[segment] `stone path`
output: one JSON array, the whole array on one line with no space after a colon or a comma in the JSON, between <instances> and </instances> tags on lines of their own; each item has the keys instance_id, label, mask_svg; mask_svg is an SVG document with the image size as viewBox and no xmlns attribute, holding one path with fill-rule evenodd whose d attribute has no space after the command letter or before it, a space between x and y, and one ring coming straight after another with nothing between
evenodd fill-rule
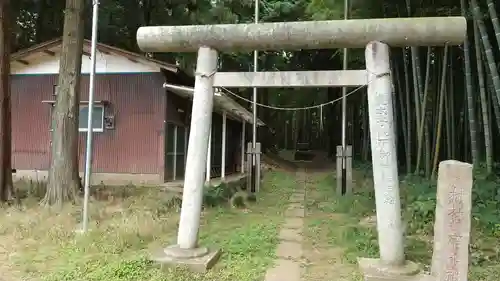
<instances>
[{"instance_id":1,"label":"stone path","mask_svg":"<svg viewBox=\"0 0 500 281\"><path fill-rule=\"evenodd\" d=\"M265 277L265 281L300 281L303 270L302 266L303 252L302 244L303 238L302 234L303 230L305 211L305 185L306 173L300 170L297 174L297 190L290 196L288 208L285 212L285 222L281 229L279 236L280 242L277 248L276 253L277 259L273 267L268 270Z\"/></svg>"}]
</instances>

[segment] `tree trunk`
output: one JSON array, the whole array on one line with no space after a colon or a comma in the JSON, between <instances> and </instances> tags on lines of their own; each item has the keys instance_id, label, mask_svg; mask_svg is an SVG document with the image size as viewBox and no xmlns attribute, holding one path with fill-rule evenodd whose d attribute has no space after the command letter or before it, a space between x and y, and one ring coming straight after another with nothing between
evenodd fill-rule
<instances>
[{"instance_id":1,"label":"tree trunk","mask_svg":"<svg viewBox=\"0 0 500 281\"><path fill-rule=\"evenodd\" d=\"M453 64L454 59L452 51L454 50L451 46L449 49L450 64L449 62L449 72L451 75L447 76L450 78L447 80L448 86L447 93L444 98L445 117L446 133L446 154L445 159L454 159L451 157L452 151L453 141L451 135L451 127L453 126L453 122L450 122L450 120L454 120L451 114L450 105L449 101L454 94L453 80L454 66L454 62Z\"/></svg>"},{"instance_id":2,"label":"tree trunk","mask_svg":"<svg viewBox=\"0 0 500 281\"><path fill-rule=\"evenodd\" d=\"M2 0L0 3L0 75L1 79L0 94L0 157L1 161L0 168L0 201L3 202L10 200L13 196L13 187L11 161L11 133L12 129L11 120L11 103L10 80L10 59L11 43L10 39L11 35L10 0Z\"/></svg>"},{"instance_id":3,"label":"tree trunk","mask_svg":"<svg viewBox=\"0 0 500 281\"><path fill-rule=\"evenodd\" d=\"M498 17L496 11L495 6L495 2L494 2L491 0L486 0L488 8L488 9L492 23L496 37L497 42L500 50L500 25Z\"/></svg>"},{"instance_id":4,"label":"tree trunk","mask_svg":"<svg viewBox=\"0 0 500 281\"><path fill-rule=\"evenodd\" d=\"M413 150L412 143L412 120L410 103L410 94L411 92L410 87L410 83L408 62L406 48L402 48L403 61L404 65L403 72L404 70L405 88L405 94L407 106L406 107L406 133L407 137L406 148L407 146L406 155L406 159L407 173L411 173L412 157L412 148Z\"/></svg>"},{"instance_id":5,"label":"tree trunk","mask_svg":"<svg viewBox=\"0 0 500 281\"><path fill-rule=\"evenodd\" d=\"M491 43L490 44L488 33L484 22L482 19L481 11L476 0L471 0L471 8L473 12L473 16L476 23L481 36L481 42L482 42L488 67L487 68L492 80L497 102L500 103L500 78L498 73L498 69L496 64Z\"/></svg>"},{"instance_id":6,"label":"tree trunk","mask_svg":"<svg viewBox=\"0 0 500 281\"><path fill-rule=\"evenodd\" d=\"M429 148L429 136L428 131L429 129L427 123L427 118L428 114L427 113L428 109L426 108L428 96L430 80L431 53L432 51L431 47L427 47L426 68L426 73L424 91L423 97L421 97L421 118L420 127L417 128L417 142L418 146L417 153L417 158L415 174L419 174L420 170L421 157L424 153L423 149L422 151L423 143L422 139L425 135L425 154L428 154Z\"/></svg>"},{"instance_id":7,"label":"tree trunk","mask_svg":"<svg viewBox=\"0 0 500 281\"><path fill-rule=\"evenodd\" d=\"M484 133L484 144L486 160L486 172L491 173L493 169L493 152L491 144L491 132L490 121L488 117L488 103L486 97L486 87L484 81L484 72L482 59L481 52L481 48L479 36L479 31L477 27L477 23L474 21L474 43L476 47L476 53L477 75L478 80L479 94L481 101L481 111L483 119Z\"/></svg>"},{"instance_id":8,"label":"tree trunk","mask_svg":"<svg viewBox=\"0 0 500 281\"><path fill-rule=\"evenodd\" d=\"M466 37L463 48L464 52L464 56L465 78L466 86L467 104L469 119L469 124L471 143L471 150L472 162L475 167L478 167L479 163L479 156L477 143L476 120L475 108L474 103L472 81L472 75L470 55L469 39ZM466 5L465 0L461 0L461 6L462 14L465 18L467 9Z\"/></svg>"},{"instance_id":9,"label":"tree trunk","mask_svg":"<svg viewBox=\"0 0 500 281\"><path fill-rule=\"evenodd\" d=\"M80 183L78 172L78 125L80 92L80 82L81 64L83 48L83 22L84 0L66 0L66 4L62 47L58 82L57 99L52 114L53 122L51 166L50 166L47 189L45 197L41 202L45 205L61 205L65 202L73 202Z\"/></svg>"},{"instance_id":10,"label":"tree trunk","mask_svg":"<svg viewBox=\"0 0 500 281\"><path fill-rule=\"evenodd\" d=\"M431 178L435 178L437 170L438 162L440 153L441 135L442 130L444 98L446 91L446 79L448 64L447 66L448 56L448 47L449 46L445 45L444 50L442 67L441 78L441 83L439 93L438 117L436 125L435 147L433 163L432 169Z\"/></svg>"}]
</instances>

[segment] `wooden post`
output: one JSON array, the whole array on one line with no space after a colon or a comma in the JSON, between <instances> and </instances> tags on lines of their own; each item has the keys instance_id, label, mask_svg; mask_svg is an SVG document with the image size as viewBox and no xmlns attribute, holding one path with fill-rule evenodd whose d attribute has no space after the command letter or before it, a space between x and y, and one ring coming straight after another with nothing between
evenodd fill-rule
<instances>
[{"instance_id":1,"label":"wooden post","mask_svg":"<svg viewBox=\"0 0 500 281\"><path fill-rule=\"evenodd\" d=\"M352 194L353 192L353 188L352 169L352 145L347 145L345 154L346 153L345 158L346 162L346 193L348 194Z\"/></svg>"},{"instance_id":2,"label":"wooden post","mask_svg":"<svg viewBox=\"0 0 500 281\"><path fill-rule=\"evenodd\" d=\"M345 154L341 146L337 146L336 161L336 167L337 177L336 181L337 187L337 195L351 194L352 192L352 146L346 146ZM346 185L344 194L342 193L343 173L343 162L344 160L346 165L345 170L345 179Z\"/></svg>"},{"instance_id":3,"label":"wooden post","mask_svg":"<svg viewBox=\"0 0 500 281\"><path fill-rule=\"evenodd\" d=\"M226 168L226 132L227 114L224 110L222 117L222 140L221 165L221 180L223 181L225 180Z\"/></svg>"},{"instance_id":4,"label":"wooden post","mask_svg":"<svg viewBox=\"0 0 500 281\"><path fill-rule=\"evenodd\" d=\"M246 131L245 127L246 123L244 120L242 123L241 144L241 173L243 174L245 171L245 129Z\"/></svg>"},{"instance_id":5,"label":"wooden post","mask_svg":"<svg viewBox=\"0 0 500 281\"><path fill-rule=\"evenodd\" d=\"M343 161L343 150L341 145L337 145L339 146L336 146L336 186L337 184L336 191L337 195L340 196L342 195L342 189L343 175L342 171Z\"/></svg>"},{"instance_id":6,"label":"wooden post","mask_svg":"<svg viewBox=\"0 0 500 281\"><path fill-rule=\"evenodd\" d=\"M259 192L260 188L261 178L261 143L259 142L256 143L256 148L254 152L256 161L255 168L255 173L254 177L255 183L255 191L258 192Z\"/></svg>"},{"instance_id":7,"label":"wooden post","mask_svg":"<svg viewBox=\"0 0 500 281\"><path fill-rule=\"evenodd\" d=\"M252 168L253 150L253 146L251 142L248 142L247 145L247 152L246 150L247 155L247 159L246 163L247 169L247 190L248 192L251 191L253 177L252 172Z\"/></svg>"},{"instance_id":8,"label":"wooden post","mask_svg":"<svg viewBox=\"0 0 500 281\"><path fill-rule=\"evenodd\" d=\"M175 125L173 135L174 135L173 154L173 180L175 181L177 177L176 178L177 170L177 148L178 142L177 144L178 127L179 126Z\"/></svg>"}]
</instances>

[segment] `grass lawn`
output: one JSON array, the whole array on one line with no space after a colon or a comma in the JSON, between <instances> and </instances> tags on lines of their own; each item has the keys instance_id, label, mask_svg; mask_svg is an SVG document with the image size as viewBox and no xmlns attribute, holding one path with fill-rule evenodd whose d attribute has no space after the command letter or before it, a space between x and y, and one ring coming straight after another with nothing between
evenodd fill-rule
<instances>
[{"instance_id":1,"label":"grass lawn","mask_svg":"<svg viewBox=\"0 0 500 281\"><path fill-rule=\"evenodd\" d=\"M249 281L261 280L274 259L274 253L278 240L278 229L283 220L282 212L286 209L287 200L295 185L295 177L281 172L267 172L258 197L258 202L245 211L226 207L209 208L204 210L201 221L200 245L208 246L216 246L224 250L221 259L214 269L205 274L195 274L179 268L160 269L148 260L149 250L175 243L179 216L178 211L169 206L171 196L155 189L128 188L115 192L109 192L106 199L92 200L90 205L91 231L88 235L75 234L74 230L78 228L78 223L81 219L81 206L66 205L62 211L48 210L38 206L36 198L26 198L21 207L0 208L0 274L5 280L102 281L135 280L164 281L228 280Z\"/></svg>"},{"instance_id":2,"label":"grass lawn","mask_svg":"<svg viewBox=\"0 0 500 281\"><path fill-rule=\"evenodd\" d=\"M376 227L373 218L375 211L373 186L368 173L357 172L355 176L355 194L339 198L335 194L335 178L325 173L311 174L308 192L307 240L310 247L308 254L310 264L307 268L306 281L333 280L360 281L362 278L357 266L357 257L378 257L378 247ZM496 281L500 273L500 247L498 243L500 236L500 212L494 197L490 193L498 189L499 183L490 179L482 179L477 175L474 187L471 240L471 248L469 272L469 280ZM432 254L433 230L436 183L407 177L400 185L401 190L404 222L406 229L406 254L408 259L426 265L430 265Z\"/></svg>"}]
</instances>

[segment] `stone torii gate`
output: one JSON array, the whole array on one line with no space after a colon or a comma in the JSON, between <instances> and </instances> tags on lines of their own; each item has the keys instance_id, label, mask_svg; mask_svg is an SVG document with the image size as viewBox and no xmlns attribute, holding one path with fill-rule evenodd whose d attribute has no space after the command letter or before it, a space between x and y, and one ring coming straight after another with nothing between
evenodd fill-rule
<instances>
[{"instance_id":1,"label":"stone torii gate","mask_svg":"<svg viewBox=\"0 0 500 281\"><path fill-rule=\"evenodd\" d=\"M370 130L380 259L360 259L360 265L368 280L380 280L381 273L384 280L401 280L402 275L414 274L414 264L405 260L404 251L399 188L392 102L392 80L390 72L389 47L458 45L464 42L466 35L466 20L462 17L438 17L434 18L402 18L273 23L140 27L137 33L138 46L145 52L198 52L190 134L186 165L183 197L177 243L162 250L153 258L159 262L189 265L194 269L205 270L212 266L220 255L220 251L198 246L198 234L205 172L213 106L214 87L278 87L323 86L327 87L367 85L369 110ZM365 48L366 70L294 72L222 73L217 71L218 51L238 51L294 49L357 48Z\"/></svg>"}]
</instances>

